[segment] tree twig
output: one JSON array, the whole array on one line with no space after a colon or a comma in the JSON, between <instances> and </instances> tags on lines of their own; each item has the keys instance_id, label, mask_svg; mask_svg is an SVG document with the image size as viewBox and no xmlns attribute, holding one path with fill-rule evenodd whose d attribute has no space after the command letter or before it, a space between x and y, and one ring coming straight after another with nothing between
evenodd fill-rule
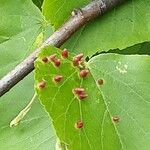
<instances>
[{"instance_id":1,"label":"tree twig","mask_svg":"<svg viewBox=\"0 0 150 150\"><path fill-rule=\"evenodd\" d=\"M41 48L48 45L53 45L57 47L59 47L77 30L88 22L99 16L100 16L105 12L114 7L118 4L125 1L126 0L97 0L93 1L83 8L76 10L72 12L72 15L68 21L60 28L51 35L44 43L31 54L22 62L18 65L10 72L0 80L0 96L1 96L11 89L11 88L26 76L34 69L34 61Z\"/></svg>"}]
</instances>

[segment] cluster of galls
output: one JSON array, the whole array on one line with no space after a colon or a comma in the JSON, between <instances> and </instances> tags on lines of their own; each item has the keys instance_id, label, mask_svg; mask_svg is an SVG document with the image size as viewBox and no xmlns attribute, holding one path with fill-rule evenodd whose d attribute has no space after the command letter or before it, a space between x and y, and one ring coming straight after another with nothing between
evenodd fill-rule
<instances>
[{"instance_id":1,"label":"cluster of galls","mask_svg":"<svg viewBox=\"0 0 150 150\"><path fill-rule=\"evenodd\" d=\"M79 76L82 78L84 78L88 76L89 72L89 70L85 68L85 66L83 58L84 55L82 54L83 53L79 54L73 57L73 58L72 62L74 66L79 68L80 69ZM73 89L73 94L74 92L75 96L77 96L79 100L83 100L83 99L87 98L88 94L87 96L87 93L86 93L84 88L76 87L78 88Z\"/></svg>"},{"instance_id":2,"label":"cluster of galls","mask_svg":"<svg viewBox=\"0 0 150 150\"><path fill-rule=\"evenodd\" d=\"M86 94L88 93L86 93L84 88L78 88L80 87L73 89L73 93L81 100L85 99L88 95Z\"/></svg>"},{"instance_id":3,"label":"cluster of galls","mask_svg":"<svg viewBox=\"0 0 150 150\"><path fill-rule=\"evenodd\" d=\"M88 77L86 76L89 74L89 70L85 68L83 57L85 55L81 54L76 55L75 58L74 56L72 61L73 65L73 66L78 67L80 69L79 76L82 78ZM88 96L84 88L78 87L72 90L75 95L80 100L84 100ZM79 129L83 127L83 121L81 120L77 121L75 124L75 128Z\"/></svg>"},{"instance_id":4,"label":"cluster of galls","mask_svg":"<svg viewBox=\"0 0 150 150\"><path fill-rule=\"evenodd\" d=\"M90 70L86 69L85 68L83 57L84 56L81 52L81 54L79 54L74 57L73 56L72 64L73 62L73 66L78 67L80 69L80 73L79 74L81 78L85 78L89 73L89 71Z\"/></svg>"},{"instance_id":5,"label":"cluster of galls","mask_svg":"<svg viewBox=\"0 0 150 150\"><path fill-rule=\"evenodd\" d=\"M46 57L42 58L42 62L44 63L48 63L49 61L53 62L56 67L58 67L62 64L61 63L60 59L58 59L56 58L57 54L53 54L48 57ZM62 52L62 57L64 58L68 58L68 53L67 49L64 49Z\"/></svg>"},{"instance_id":6,"label":"cluster of galls","mask_svg":"<svg viewBox=\"0 0 150 150\"><path fill-rule=\"evenodd\" d=\"M80 71L79 74L80 77L83 78L87 77L89 73L89 71L90 70L86 69L84 62L84 58L83 60L84 55L82 54L83 53L79 54L73 57L72 62L72 63L74 67L78 67ZM41 59L43 63L53 62L52 63L56 66L54 67L59 67L61 64L61 60L56 57L57 55L55 54L50 55L49 57L45 57ZM72 90L74 95L80 100L83 100L87 98L88 96L84 88L78 87ZM63 76L61 75L57 75L53 77L53 80L55 83L59 83L63 78ZM69 54L68 50L66 49L64 49L61 53L61 57L65 59L68 58ZM76 128L79 129L83 127L83 122L80 120L76 122L75 125ZM46 82L44 81L40 81L42 82L38 83L38 88L41 89L45 88L46 84ZM104 80L100 79L96 82L100 85L102 85Z\"/></svg>"},{"instance_id":7,"label":"cluster of galls","mask_svg":"<svg viewBox=\"0 0 150 150\"><path fill-rule=\"evenodd\" d=\"M59 60L56 56L57 56L57 54L53 54L48 57L44 57L40 60L44 63L52 62L56 67L59 67L61 64L60 58ZM53 77L53 81L57 83L61 81L63 78L63 76L61 75L57 75ZM62 58L68 58L68 50L66 49L64 49L61 54ZM38 88L41 89L45 88L46 84L46 82L44 81L42 81L38 83Z\"/></svg>"}]
</instances>

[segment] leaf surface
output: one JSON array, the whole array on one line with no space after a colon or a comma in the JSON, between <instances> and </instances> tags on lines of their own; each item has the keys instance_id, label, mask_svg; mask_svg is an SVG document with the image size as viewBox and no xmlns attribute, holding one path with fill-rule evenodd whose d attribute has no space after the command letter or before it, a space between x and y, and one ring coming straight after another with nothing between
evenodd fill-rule
<instances>
[{"instance_id":1,"label":"leaf surface","mask_svg":"<svg viewBox=\"0 0 150 150\"><path fill-rule=\"evenodd\" d=\"M120 118L119 123L115 125L116 130L116 134L117 134L123 149L141 149L148 150L150 145L148 141L150 140L149 119L148 114L149 116L149 110L150 104L148 91L148 87L150 83L149 75L150 71L149 66L150 60L149 56L131 55L127 55L107 54L105 55L97 56L90 60L89 65L90 70L93 77L96 82L101 77L104 81L104 85L99 87L103 97L107 112L109 113L110 117L117 116Z\"/></svg>"},{"instance_id":2,"label":"leaf surface","mask_svg":"<svg viewBox=\"0 0 150 150\"><path fill-rule=\"evenodd\" d=\"M148 0L143 1L139 0L126 0L126 2L109 12L91 22L80 29L73 37L68 40L64 46L74 53L84 52L84 54L90 56L98 52L107 51L111 49L124 49L128 47L132 46L138 43L142 43L150 40L150 15L149 11L150 7L150 1ZM68 2L64 0L54 1L56 0L45 0L45 4L43 7L43 13L46 17L46 19L54 25L55 29L62 25L70 15L72 10L76 8L80 8L88 3L89 1L82 0L78 1L71 0Z\"/></svg>"},{"instance_id":3,"label":"leaf surface","mask_svg":"<svg viewBox=\"0 0 150 150\"><path fill-rule=\"evenodd\" d=\"M150 60L149 56L108 54L104 54L93 57L86 65L89 69L90 73L87 77L82 79L79 75L79 69L72 66L72 55L67 59L62 59L60 54L61 50L51 47L46 47L41 52L35 64L36 69L35 74L36 83L35 84L37 92L42 103L52 118L57 135L61 141L65 143L69 150L84 149L89 149L97 150L101 149L106 150L134 150L132 149L141 150L141 146L144 150L148 150L150 146L149 142L150 138L149 110L150 106L150 100L148 86L150 83L149 73L150 75ZM61 59L61 65L57 68L51 61L44 64L41 60L45 57L48 57L56 52L57 58ZM78 96L71 91L77 87L83 87L88 95L83 101ZM57 75L62 75L63 79L58 83L54 82L53 78ZM75 126L78 121L83 121L83 127L78 130ZM46 86L40 90L38 86L41 81L44 81ZM98 84L98 80L104 81Z\"/></svg>"},{"instance_id":4,"label":"leaf surface","mask_svg":"<svg viewBox=\"0 0 150 150\"><path fill-rule=\"evenodd\" d=\"M28 104L32 97L34 93L33 75L30 75L18 84L2 97L0 99L0 113L1 117L0 122L0 149L5 150L18 150L22 149L25 150L30 149L34 150L34 149L38 150L45 149L43 150L55 149L55 145L56 141L55 138L55 134L49 120L49 118L45 112L42 108L37 100L33 105L32 109L23 120L20 125L14 128L10 128L9 125L12 119ZM17 0L13 1L9 0L0 0L0 47L0 78L4 76L7 72L11 70L30 53L34 49L41 44L47 33L45 30L45 22L40 12L33 3L29 0ZM51 33L51 27L50 31Z\"/></svg>"},{"instance_id":5,"label":"leaf surface","mask_svg":"<svg viewBox=\"0 0 150 150\"><path fill-rule=\"evenodd\" d=\"M40 12L32 2L33 1L27 0L23 0L25 1L19 0L14 1L6 0L0 0L0 29L0 58L4 58L0 60L0 70L1 74L0 77L1 77L12 68L22 60L28 56L35 47L34 43L36 40L38 36L45 28L46 24Z\"/></svg>"},{"instance_id":6,"label":"leaf surface","mask_svg":"<svg viewBox=\"0 0 150 150\"><path fill-rule=\"evenodd\" d=\"M56 29L62 25L69 17L70 16L72 11L77 8L81 8L79 7L83 6L89 2L91 0L68 0L70 1L64 0L44 0L42 11L43 11L43 15L45 16L46 20L50 22L55 28Z\"/></svg>"},{"instance_id":7,"label":"leaf surface","mask_svg":"<svg viewBox=\"0 0 150 150\"><path fill-rule=\"evenodd\" d=\"M35 150L55 150L55 146L56 142L55 134L54 132L48 116L43 109L37 98L33 105L31 110L21 122L18 126L12 128L11 129L9 125L12 119L14 119L19 112L28 104L32 97L34 93L33 86L34 85L33 78L33 74L32 74L19 83L8 93L4 95L4 96L0 98L0 112L1 116L0 123L0 148L3 150L19 150L21 149L26 150L30 149Z\"/></svg>"}]
</instances>

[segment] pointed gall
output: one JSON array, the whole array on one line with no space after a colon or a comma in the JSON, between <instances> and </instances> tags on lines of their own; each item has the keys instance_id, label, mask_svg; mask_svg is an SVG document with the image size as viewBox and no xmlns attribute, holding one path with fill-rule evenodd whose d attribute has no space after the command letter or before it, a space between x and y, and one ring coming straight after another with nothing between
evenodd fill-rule
<instances>
[{"instance_id":1,"label":"pointed gall","mask_svg":"<svg viewBox=\"0 0 150 150\"><path fill-rule=\"evenodd\" d=\"M100 85L103 85L104 83L103 79L99 79L98 81L97 79L97 83Z\"/></svg>"},{"instance_id":2,"label":"pointed gall","mask_svg":"<svg viewBox=\"0 0 150 150\"><path fill-rule=\"evenodd\" d=\"M60 82L63 78L63 76L59 75L57 75L52 79L56 82Z\"/></svg>"},{"instance_id":3,"label":"pointed gall","mask_svg":"<svg viewBox=\"0 0 150 150\"><path fill-rule=\"evenodd\" d=\"M48 61L48 59L49 58L46 57L42 58L42 62L45 63L49 62Z\"/></svg>"},{"instance_id":4,"label":"pointed gall","mask_svg":"<svg viewBox=\"0 0 150 150\"><path fill-rule=\"evenodd\" d=\"M89 73L89 70L85 69L83 70L81 70L80 73L79 73L81 78L82 78L86 77Z\"/></svg>"},{"instance_id":5,"label":"pointed gall","mask_svg":"<svg viewBox=\"0 0 150 150\"><path fill-rule=\"evenodd\" d=\"M58 67L59 67L61 63L60 59L56 59L54 62L55 66Z\"/></svg>"},{"instance_id":6,"label":"pointed gall","mask_svg":"<svg viewBox=\"0 0 150 150\"><path fill-rule=\"evenodd\" d=\"M87 98L88 95L85 93L81 93L83 94L79 94L79 99L82 100L86 98Z\"/></svg>"},{"instance_id":7,"label":"pointed gall","mask_svg":"<svg viewBox=\"0 0 150 150\"><path fill-rule=\"evenodd\" d=\"M63 58L68 58L68 50L66 49L64 49L61 54Z\"/></svg>"},{"instance_id":8,"label":"pointed gall","mask_svg":"<svg viewBox=\"0 0 150 150\"><path fill-rule=\"evenodd\" d=\"M88 95L86 93L84 88L80 88L78 87L74 89L73 88L73 92L76 96L77 94L77 97L81 100L85 99L85 97L86 99Z\"/></svg>"},{"instance_id":9,"label":"pointed gall","mask_svg":"<svg viewBox=\"0 0 150 150\"><path fill-rule=\"evenodd\" d=\"M38 83L38 88L41 89L45 88L46 84L46 82L44 81L42 81Z\"/></svg>"},{"instance_id":10,"label":"pointed gall","mask_svg":"<svg viewBox=\"0 0 150 150\"><path fill-rule=\"evenodd\" d=\"M80 55L75 55L77 56L73 57L73 64L74 66L78 66L80 62L84 55L82 54L78 54Z\"/></svg>"},{"instance_id":11,"label":"pointed gall","mask_svg":"<svg viewBox=\"0 0 150 150\"><path fill-rule=\"evenodd\" d=\"M111 119L116 123L118 123L120 119L118 119L120 118L116 116Z\"/></svg>"},{"instance_id":12,"label":"pointed gall","mask_svg":"<svg viewBox=\"0 0 150 150\"><path fill-rule=\"evenodd\" d=\"M85 89L83 88L76 88L72 90L74 91L73 92L78 95L83 94L81 93L85 92Z\"/></svg>"},{"instance_id":13,"label":"pointed gall","mask_svg":"<svg viewBox=\"0 0 150 150\"><path fill-rule=\"evenodd\" d=\"M75 128L79 129L83 127L83 122L82 121L78 121L77 123L76 121Z\"/></svg>"},{"instance_id":14,"label":"pointed gall","mask_svg":"<svg viewBox=\"0 0 150 150\"><path fill-rule=\"evenodd\" d=\"M56 59L56 54L53 54L49 56L50 61L54 62Z\"/></svg>"},{"instance_id":15,"label":"pointed gall","mask_svg":"<svg viewBox=\"0 0 150 150\"><path fill-rule=\"evenodd\" d=\"M73 58L75 58L79 61L81 61L82 57L83 59L84 54L82 53L77 55Z\"/></svg>"},{"instance_id":16,"label":"pointed gall","mask_svg":"<svg viewBox=\"0 0 150 150\"><path fill-rule=\"evenodd\" d=\"M79 64L79 60L75 57L73 57L73 61L72 61L74 66L78 66Z\"/></svg>"}]
</instances>

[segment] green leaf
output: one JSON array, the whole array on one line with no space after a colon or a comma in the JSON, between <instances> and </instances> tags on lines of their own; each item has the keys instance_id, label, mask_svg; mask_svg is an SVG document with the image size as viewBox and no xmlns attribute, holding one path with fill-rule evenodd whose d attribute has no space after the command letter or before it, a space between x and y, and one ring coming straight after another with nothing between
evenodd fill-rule
<instances>
[{"instance_id":1,"label":"green leaf","mask_svg":"<svg viewBox=\"0 0 150 150\"><path fill-rule=\"evenodd\" d=\"M77 53L82 52L86 53L85 54L90 56L96 52L107 51L111 49L115 49L117 48L121 50L139 43L144 43L142 42L150 41L150 29L149 31L150 22L149 7L150 1L148 0L144 1L144 2L140 0L136 0L132 1L128 0L126 2L116 8L93 21L89 23L89 24L85 26L68 41L67 42L64 46L68 48L72 51Z\"/></svg>"},{"instance_id":2,"label":"green leaf","mask_svg":"<svg viewBox=\"0 0 150 150\"><path fill-rule=\"evenodd\" d=\"M68 48L71 52L77 53L84 52L84 54L91 56L97 52L106 51L113 49L123 49L130 46L147 41L150 41L150 28L149 30L150 22L150 17L149 13L150 5L150 1L148 0L145 1L137 0L132 1L128 0L126 2L116 8L93 21L81 28L81 30L76 33L73 37L68 40L64 46ZM67 2L63 0L55 2L55 0L45 0L45 4L43 8L43 13L46 17L46 19L52 23L56 29L70 16L71 11L77 7L78 8L84 6L81 4L85 4L89 2L84 0L77 1L71 0Z\"/></svg>"},{"instance_id":3,"label":"green leaf","mask_svg":"<svg viewBox=\"0 0 150 150\"><path fill-rule=\"evenodd\" d=\"M148 86L150 82L149 76L150 72L150 60L149 56L130 55L106 54L95 56L84 66L89 68L90 73L87 77L82 79L79 75L79 68L72 65L72 55L71 53L68 59L61 58L60 50L52 47L47 47L43 49L35 63L36 70L35 71L35 84L37 93L42 103L53 120L53 124L56 130L57 135L62 142L70 149L77 150L90 149L117 150L134 149L141 150L141 146L144 150L148 150L150 146L149 142L150 136L149 111L150 103ZM41 60L46 57L48 58L55 53L57 54L57 58L61 59L61 66L57 67L50 61L45 63ZM78 96L72 92L75 87L83 87L88 95L83 101ZM63 79L58 83L53 80L56 75L62 75ZM79 129L75 128L75 124L79 121L83 121L83 127ZM39 82L44 81L46 87L42 88L39 88ZM97 81L101 78L101 85L99 85ZM117 120L113 122L113 118Z\"/></svg>"},{"instance_id":4,"label":"green leaf","mask_svg":"<svg viewBox=\"0 0 150 150\"><path fill-rule=\"evenodd\" d=\"M149 79L150 69L150 57L145 55L146 56L134 55L128 55L126 56L114 54L108 54L102 55L97 56L90 60L88 64L92 75L96 82L99 78L104 80L104 86L99 86L99 90L101 91L105 105L106 105L106 110L110 117L114 116L118 116L120 119L119 123L114 125L116 132L115 134L118 135L118 138L122 146L122 149L135 149L140 150L142 145L142 150L148 150L150 146L149 140L150 138L150 131L149 116L148 118L150 112L149 107L150 107L149 92L148 88L150 83L150 77ZM105 127L106 122L104 122Z\"/></svg>"},{"instance_id":5,"label":"green leaf","mask_svg":"<svg viewBox=\"0 0 150 150\"><path fill-rule=\"evenodd\" d=\"M88 76L87 79L82 80L79 76L79 69L72 66L71 56L67 59L61 59L61 64L59 68L54 67L54 64L50 62L48 63L43 63L41 60L45 57L47 57L57 52L57 57L60 58L60 51L57 49L52 47L48 47L43 49L42 53L41 53L36 61L35 66L36 67L35 74L35 79L36 90L42 103L52 118L54 126L56 130L57 135L60 139L63 142L67 145L68 149L91 149L96 147L100 147L101 139L101 131L102 133L101 123L103 119L103 115L105 111L105 107L102 100L102 97L99 91L95 86L96 86L92 76ZM72 90L77 87L84 87L88 93L88 97L85 101L81 101L73 94ZM109 130L107 138L113 141L112 145L113 147L119 145L119 143L117 140L117 135L114 134L113 131ZM75 129L75 125L79 120L84 120L84 129ZM57 75L63 75L63 80L59 83L55 83L52 78ZM38 86L41 81L45 81L46 85L45 89L39 89ZM107 120L109 123L106 128L112 127L110 118L107 114Z\"/></svg>"},{"instance_id":6,"label":"green leaf","mask_svg":"<svg viewBox=\"0 0 150 150\"><path fill-rule=\"evenodd\" d=\"M0 29L0 59L0 64L1 72L0 77L1 77L12 68L22 60L35 48L34 43L35 42L37 37L45 28L46 24L40 12L32 2L33 1L27 0L23 0L25 1L19 0L15 1L5 0L0 0Z\"/></svg>"},{"instance_id":7,"label":"green leaf","mask_svg":"<svg viewBox=\"0 0 150 150\"><path fill-rule=\"evenodd\" d=\"M43 150L41 149L48 150L55 150L55 146L56 142L55 138L55 134L52 127L51 126L48 115L45 113L37 99L33 105L32 108L25 118L24 118L18 126L12 128L11 129L9 125L11 121L27 104L31 99L34 93L33 82L33 75L30 75L25 79L18 84L9 92L2 97L0 99L0 111L1 115L0 128L0 146L2 150L18 150L22 149L25 150L29 149L36 150Z\"/></svg>"},{"instance_id":8,"label":"green leaf","mask_svg":"<svg viewBox=\"0 0 150 150\"><path fill-rule=\"evenodd\" d=\"M80 8L80 7L85 5L89 2L91 1L89 0L68 0L70 1L64 0L58 0L60 1L52 0L44 0L43 6L42 8L43 14L48 22L50 22L56 29L62 25L69 17L70 16L72 11L76 8Z\"/></svg>"},{"instance_id":9,"label":"green leaf","mask_svg":"<svg viewBox=\"0 0 150 150\"><path fill-rule=\"evenodd\" d=\"M32 108L29 113L20 124L20 125L14 128L10 128L9 125L12 119L14 119L18 114L27 104L31 99L34 93L33 80L33 76L31 75L16 85L13 89L0 98L0 112L1 116L0 127L0 149L5 150L10 149L8 150L33 149L40 150L42 149L47 150L51 149L55 149L55 144L56 142L54 133L50 123L49 118L45 112L41 107L38 101L35 102ZM0 77L4 76L8 71L12 70L14 66L24 59L27 55L41 43L47 34L47 28L51 30L50 28L45 26L45 22L40 12L33 3L29 0L19 0L15 1L7 0L0 0L0 47Z\"/></svg>"}]
</instances>

